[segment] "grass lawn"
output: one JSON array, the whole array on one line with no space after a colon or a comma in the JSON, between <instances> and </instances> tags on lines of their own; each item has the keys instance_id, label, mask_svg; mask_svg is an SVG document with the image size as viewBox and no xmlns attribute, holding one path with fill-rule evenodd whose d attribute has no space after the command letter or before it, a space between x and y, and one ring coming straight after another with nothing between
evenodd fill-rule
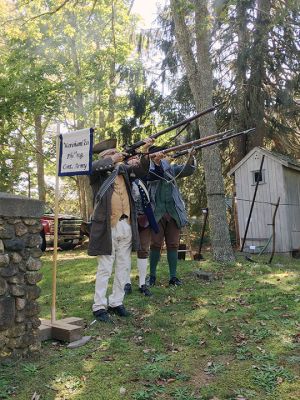
<instances>
[{"instance_id":1,"label":"grass lawn","mask_svg":"<svg viewBox=\"0 0 300 400\"><path fill-rule=\"evenodd\" d=\"M125 319L115 317L112 324L93 323L91 308L93 297L96 266L96 259L86 256L85 251L77 250L69 252L59 252L57 283L57 318L72 316L83 317L86 322L85 335L92 335L92 340L84 346L76 349L67 349L66 344L50 341L43 343L40 355L33 358L1 365L0 380L0 398L29 399L61 399L113 400L118 399L169 399L182 400L205 399L300 400L300 335L299 308L300 304L299 277L300 260L275 257L271 266L264 263L250 263L242 259L232 265L222 266L206 258L205 262L179 261L178 276L184 281L184 286L175 288L166 287L168 279L166 257L162 257L158 270L158 284L153 290L153 297L144 299L137 290L138 285L134 258L132 275L133 293L125 299L125 305L132 313L132 317ZM51 290L51 261L52 253L48 252L43 259L40 305L42 317L50 318ZM210 282L199 280L192 271L200 269L216 272L216 279Z\"/></svg>"}]
</instances>

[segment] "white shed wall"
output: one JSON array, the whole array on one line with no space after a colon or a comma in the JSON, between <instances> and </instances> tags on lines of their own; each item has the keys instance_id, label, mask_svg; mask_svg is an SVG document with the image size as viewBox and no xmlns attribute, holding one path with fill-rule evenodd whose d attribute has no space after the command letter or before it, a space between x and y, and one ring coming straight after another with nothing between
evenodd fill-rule
<instances>
[{"instance_id":1,"label":"white shed wall","mask_svg":"<svg viewBox=\"0 0 300 400\"><path fill-rule=\"evenodd\" d=\"M287 190L286 205L284 206L286 209L288 224L288 228L291 238L291 250L300 249L300 173L296 171L287 168L283 168L283 171L285 179Z\"/></svg>"},{"instance_id":2,"label":"white shed wall","mask_svg":"<svg viewBox=\"0 0 300 400\"><path fill-rule=\"evenodd\" d=\"M272 216L275 209L270 203L276 203L280 195L281 203L286 203L286 192L282 165L271 157L265 156L263 168L265 176L265 183L259 184L255 203L247 235L245 246L265 246L272 233ZM259 170L263 153L258 150L235 171L235 177L237 200L237 205L239 228L241 244L243 239L255 189L255 185L252 172ZM276 252L285 252L290 251L290 247L291 239L288 233L286 207L279 207L276 218ZM267 251L272 251L272 241L268 246Z\"/></svg>"}]
</instances>

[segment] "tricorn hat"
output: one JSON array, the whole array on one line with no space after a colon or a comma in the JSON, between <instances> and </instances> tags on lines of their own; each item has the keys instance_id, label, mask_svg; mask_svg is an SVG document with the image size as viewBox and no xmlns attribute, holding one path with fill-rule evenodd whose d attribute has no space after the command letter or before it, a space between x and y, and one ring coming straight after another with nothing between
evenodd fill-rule
<instances>
[{"instance_id":1,"label":"tricorn hat","mask_svg":"<svg viewBox=\"0 0 300 400\"><path fill-rule=\"evenodd\" d=\"M107 139L95 144L93 147L93 153L98 154L102 152L103 151L111 149L116 148L117 144L117 139L113 138L109 139Z\"/></svg>"}]
</instances>

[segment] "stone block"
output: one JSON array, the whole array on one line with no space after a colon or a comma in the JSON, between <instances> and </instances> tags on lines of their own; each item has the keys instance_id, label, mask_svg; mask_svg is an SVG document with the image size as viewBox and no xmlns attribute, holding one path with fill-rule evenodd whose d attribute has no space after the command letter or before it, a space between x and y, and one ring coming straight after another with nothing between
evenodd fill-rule
<instances>
[{"instance_id":1,"label":"stone block","mask_svg":"<svg viewBox=\"0 0 300 400\"><path fill-rule=\"evenodd\" d=\"M35 258L39 258L41 257L43 253L39 247L35 248L33 248L30 250L31 256Z\"/></svg>"},{"instance_id":2,"label":"stone block","mask_svg":"<svg viewBox=\"0 0 300 400\"><path fill-rule=\"evenodd\" d=\"M37 330L41 324L41 323L40 319L36 316L37 317L32 317L30 321L31 321L32 327L35 330Z\"/></svg>"},{"instance_id":3,"label":"stone block","mask_svg":"<svg viewBox=\"0 0 300 400\"><path fill-rule=\"evenodd\" d=\"M7 296L6 297L0 298L0 330L3 330L9 328L14 325L15 315L15 300L13 297Z\"/></svg>"},{"instance_id":4,"label":"stone block","mask_svg":"<svg viewBox=\"0 0 300 400\"><path fill-rule=\"evenodd\" d=\"M38 315L40 308L39 304L35 301L31 301L26 304L26 310L25 308L26 314L26 316L29 317Z\"/></svg>"},{"instance_id":5,"label":"stone block","mask_svg":"<svg viewBox=\"0 0 300 400\"><path fill-rule=\"evenodd\" d=\"M3 350L8 342L8 340L9 340L7 336L10 333L6 330L4 331L0 331L0 350ZM0 357L1 359L1 355L0 353Z\"/></svg>"},{"instance_id":6,"label":"stone block","mask_svg":"<svg viewBox=\"0 0 300 400\"><path fill-rule=\"evenodd\" d=\"M0 238L0 254L3 254L4 252L4 244L2 240Z\"/></svg>"},{"instance_id":7,"label":"stone block","mask_svg":"<svg viewBox=\"0 0 300 400\"><path fill-rule=\"evenodd\" d=\"M1 276L5 278L11 277L17 274L19 271L18 267L15 265L12 264L6 267L1 269L0 272Z\"/></svg>"},{"instance_id":8,"label":"stone block","mask_svg":"<svg viewBox=\"0 0 300 400\"><path fill-rule=\"evenodd\" d=\"M194 270L194 275L199 279L207 281L212 281L214 278L214 274L210 272L208 272L201 270L196 270L195 272Z\"/></svg>"},{"instance_id":9,"label":"stone block","mask_svg":"<svg viewBox=\"0 0 300 400\"><path fill-rule=\"evenodd\" d=\"M26 240L26 246L31 248L38 247L39 247L40 243L40 235L36 234L29 234Z\"/></svg>"},{"instance_id":10,"label":"stone block","mask_svg":"<svg viewBox=\"0 0 300 400\"><path fill-rule=\"evenodd\" d=\"M0 226L0 238L3 239L10 239L14 238L15 234L14 227L13 225L8 225L6 222L5 224Z\"/></svg>"},{"instance_id":11,"label":"stone block","mask_svg":"<svg viewBox=\"0 0 300 400\"><path fill-rule=\"evenodd\" d=\"M58 340L66 342L73 342L77 340L81 339L82 336L83 328L79 326L63 323L56 321L56 322L52 324L52 338Z\"/></svg>"},{"instance_id":12,"label":"stone block","mask_svg":"<svg viewBox=\"0 0 300 400\"><path fill-rule=\"evenodd\" d=\"M17 337L24 335L26 331L25 328L25 324L23 323L18 323L20 324L15 324L14 326L10 328L9 332L9 336L14 338Z\"/></svg>"},{"instance_id":13,"label":"stone block","mask_svg":"<svg viewBox=\"0 0 300 400\"><path fill-rule=\"evenodd\" d=\"M64 323L75 325L83 327L85 326L85 323L83 318L75 317L67 317L60 320L58 320Z\"/></svg>"},{"instance_id":14,"label":"stone block","mask_svg":"<svg viewBox=\"0 0 300 400\"><path fill-rule=\"evenodd\" d=\"M0 277L0 296L1 296L5 295L8 291L8 286L6 280Z\"/></svg>"},{"instance_id":15,"label":"stone block","mask_svg":"<svg viewBox=\"0 0 300 400\"><path fill-rule=\"evenodd\" d=\"M40 287L39 287L35 285L27 285L26 288L26 296L28 300L34 300L38 298L40 294L41 290Z\"/></svg>"},{"instance_id":16,"label":"stone block","mask_svg":"<svg viewBox=\"0 0 300 400\"><path fill-rule=\"evenodd\" d=\"M42 280L43 275L41 273L37 272L36 272L31 271L26 273L26 279L27 283L31 285L35 285L37 283Z\"/></svg>"},{"instance_id":17,"label":"stone block","mask_svg":"<svg viewBox=\"0 0 300 400\"><path fill-rule=\"evenodd\" d=\"M40 223L38 223L32 226L28 227L28 232L32 234L40 233L42 229L42 224Z\"/></svg>"},{"instance_id":18,"label":"stone block","mask_svg":"<svg viewBox=\"0 0 300 400\"><path fill-rule=\"evenodd\" d=\"M25 282L24 274L19 274L21 273L17 274L13 276L8 278L7 281L12 284L24 284Z\"/></svg>"},{"instance_id":19,"label":"stone block","mask_svg":"<svg viewBox=\"0 0 300 400\"><path fill-rule=\"evenodd\" d=\"M19 311L24 309L26 305L26 299L19 297L17 297L16 300L16 309Z\"/></svg>"},{"instance_id":20,"label":"stone block","mask_svg":"<svg viewBox=\"0 0 300 400\"><path fill-rule=\"evenodd\" d=\"M5 218L6 222L9 224L14 225L21 222L23 221L19 218Z\"/></svg>"},{"instance_id":21,"label":"stone block","mask_svg":"<svg viewBox=\"0 0 300 400\"><path fill-rule=\"evenodd\" d=\"M15 252L12 252L10 255L10 259L12 263L17 264L21 262L22 261L22 257L19 253Z\"/></svg>"},{"instance_id":22,"label":"stone block","mask_svg":"<svg viewBox=\"0 0 300 400\"><path fill-rule=\"evenodd\" d=\"M26 294L24 285L20 285L16 284L10 286L10 291L12 295L18 297L25 296L25 294Z\"/></svg>"},{"instance_id":23,"label":"stone block","mask_svg":"<svg viewBox=\"0 0 300 400\"><path fill-rule=\"evenodd\" d=\"M0 268L1 268L5 267L9 265L9 255L7 254L0 254Z\"/></svg>"},{"instance_id":24,"label":"stone block","mask_svg":"<svg viewBox=\"0 0 300 400\"><path fill-rule=\"evenodd\" d=\"M21 236L26 235L24 234L28 233L28 229L26 225L25 225L21 222L16 224L15 225L15 232L16 236L20 237Z\"/></svg>"},{"instance_id":25,"label":"stone block","mask_svg":"<svg viewBox=\"0 0 300 400\"><path fill-rule=\"evenodd\" d=\"M25 244L23 240L21 239L12 239L10 240L4 240L4 245L6 249L6 250L10 251L14 251L18 252L21 251L25 249Z\"/></svg>"},{"instance_id":26,"label":"stone block","mask_svg":"<svg viewBox=\"0 0 300 400\"><path fill-rule=\"evenodd\" d=\"M14 195L7 193L0 192L0 215L4 216L8 216L9 218L16 217L35 218L39 218L43 215L44 211L44 203L38 200L31 199L25 196L20 196Z\"/></svg>"},{"instance_id":27,"label":"stone block","mask_svg":"<svg viewBox=\"0 0 300 400\"><path fill-rule=\"evenodd\" d=\"M16 312L15 321L18 322L22 322L24 321L26 316L25 314L25 310L21 310Z\"/></svg>"},{"instance_id":28,"label":"stone block","mask_svg":"<svg viewBox=\"0 0 300 400\"><path fill-rule=\"evenodd\" d=\"M41 341L44 341L52 339L52 327L47 325L41 324L38 329L39 329L39 337Z\"/></svg>"},{"instance_id":29,"label":"stone block","mask_svg":"<svg viewBox=\"0 0 300 400\"><path fill-rule=\"evenodd\" d=\"M29 271L37 271L41 268L41 264L42 265L40 260L36 258L30 257L29 258L26 263L26 266Z\"/></svg>"},{"instance_id":30,"label":"stone block","mask_svg":"<svg viewBox=\"0 0 300 400\"><path fill-rule=\"evenodd\" d=\"M37 224L37 220L33 218L23 218L23 221L25 225L32 226Z\"/></svg>"},{"instance_id":31,"label":"stone block","mask_svg":"<svg viewBox=\"0 0 300 400\"><path fill-rule=\"evenodd\" d=\"M84 320L81 318L74 317L71 317L60 320L58 320L52 323L51 320L41 319L41 325L40 330L48 332L45 327L52 328L51 338L59 340L69 342L73 342L81 339L84 325ZM67 321L74 322L71 324L67 322ZM47 340L49 339L44 339Z\"/></svg>"}]
</instances>

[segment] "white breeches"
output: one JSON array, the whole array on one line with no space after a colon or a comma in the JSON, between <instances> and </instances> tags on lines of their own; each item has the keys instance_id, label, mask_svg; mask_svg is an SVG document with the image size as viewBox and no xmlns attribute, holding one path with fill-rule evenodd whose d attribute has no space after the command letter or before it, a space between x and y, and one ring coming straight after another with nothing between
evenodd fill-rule
<instances>
[{"instance_id":1,"label":"white breeches","mask_svg":"<svg viewBox=\"0 0 300 400\"><path fill-rule=\"evenodd\" d=\"M114 307L121 305L123 303L124 293L124 288L128 274L128 270L130 270L131 262L132 234L131 225L125 220L121 220L111 229L112 235L112 255L103 255L98 257L98 268L96 276L95 293L94 298L93 311L107 308L107 305ZM107 303L106 291L107 293L109 279L112 273L114 262L115 264L115 271L112 292Z\"/></svg>"}]
</instances>

